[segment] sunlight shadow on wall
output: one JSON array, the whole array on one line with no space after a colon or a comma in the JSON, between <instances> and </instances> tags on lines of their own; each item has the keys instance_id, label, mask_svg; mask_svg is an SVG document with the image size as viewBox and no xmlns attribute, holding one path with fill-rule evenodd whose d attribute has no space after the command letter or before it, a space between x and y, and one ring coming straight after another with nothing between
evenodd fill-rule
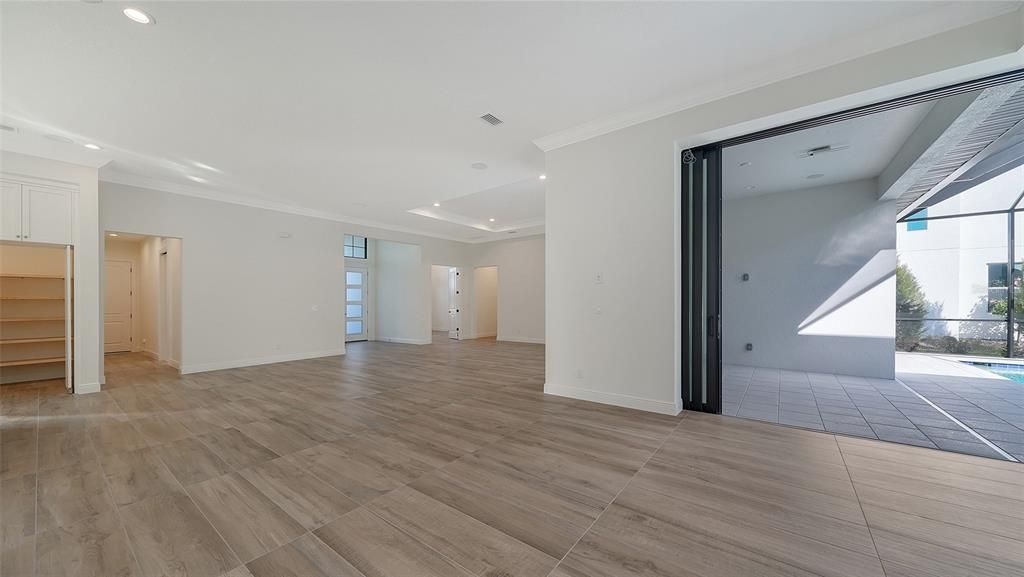
<instances>
[{"instance_id":1,"label":"sunlight shadow on wall","mask_svg":"<svg viewBox=\"0 0 1024 577\"><path fill-rule=\"evenodd\" d=\"M892 297L895 292L895 272L896 260L895 249L880 250L862 267L798 326L798 335L816 335L895 338L895 314Z\"/></svg>"}]
</instances>

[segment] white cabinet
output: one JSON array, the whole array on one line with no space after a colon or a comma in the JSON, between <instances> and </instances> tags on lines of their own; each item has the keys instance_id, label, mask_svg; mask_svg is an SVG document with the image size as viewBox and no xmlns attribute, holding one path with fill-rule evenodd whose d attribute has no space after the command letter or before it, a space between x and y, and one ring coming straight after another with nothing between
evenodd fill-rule
<instances>
[{"instance_id":1,"label":"white cabinet","mask_svg":"<svg viewBox=\"0 0 1024 577\"><path fill-rule=\"evenodd\" d=\"M60 244L64 245L71 244L71 194L68 190L22 185L22 239L32 242Z\"/></svg>"},{"instance_id":2,"label":"white cabinet","mask_svg":"<svg viewBox=\"0 0 1024 577\"><path fill-rule=\"evenodd\" d=\"M22 214L22 196L21 185L4 182L0 182L0 240L21 240Z\"/></svg>"},{"instance_id":3,"label":"white cabinet","mask_svg":"<svg viewBox=\"0 0 1024 577\"><path fill-rule=\"evenodd\" d=\"M2 183L2 199L0 199L0 240L8 240L65 245L72 244L71 234L72 224L72 191L65 189L39 185L14 183L6 181Z\"/></svg>"}]
</instances>

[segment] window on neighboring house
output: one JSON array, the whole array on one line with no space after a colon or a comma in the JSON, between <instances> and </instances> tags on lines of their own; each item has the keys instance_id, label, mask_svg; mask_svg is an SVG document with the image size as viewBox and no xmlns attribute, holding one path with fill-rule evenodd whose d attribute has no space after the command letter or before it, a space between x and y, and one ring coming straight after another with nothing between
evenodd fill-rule
<instances>
[{"instance_id":1,"label":"window on neighboring house","mask_svg":"<svg viewBox=\"0 0 1024 577\"><path fill-rule=\"evenodd\" d=\"M365 259L367 258L367 238L360 236L348 235L344 235L344 256L347 257Z\"/></svg>"},{"instance_id":2,"label":"window on neighboring house","mask_svg":"<svg viewBox=\"0 0 1024 577\"><path fill-rule=\"evenodd\" d=\"M1008 294L1007 266L1005 262L988 263L987 312L1002 315L1006 314ZM1013 279L1015 300L1021 297L1022 271L1024 263L1019 262L1014 265ZM1018 305L1014 308L1019 310Z\"/></svg>"},{"instance_id":3,"label":"window on neighboring house","mask_svg":"<svg viewBox=\"0 0 1024 577\"><path fill-rule=\"evenodd\" d=\"M926 219L928 215L928 209L925 208L913 214L906 222L907 226L907 231L920 231L928 229L928 221Z\"/></svg>"}]
</instances>

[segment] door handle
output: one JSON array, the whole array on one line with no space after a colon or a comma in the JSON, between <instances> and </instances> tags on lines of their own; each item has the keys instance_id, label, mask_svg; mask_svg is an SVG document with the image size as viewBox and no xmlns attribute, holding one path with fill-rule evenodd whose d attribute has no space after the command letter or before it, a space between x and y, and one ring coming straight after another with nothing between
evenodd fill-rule
<instances>
[{"instance_id":1,"label":"door handle","mask_svg":"<svg viewBox=\"0 0 1024 577\"><path fill-rule=\"evenodd\" d=\"M708 325L708 337L715 337L717 330L717 315L712 315L708 317L707 327Z\"/></svg>"}]
</instances>

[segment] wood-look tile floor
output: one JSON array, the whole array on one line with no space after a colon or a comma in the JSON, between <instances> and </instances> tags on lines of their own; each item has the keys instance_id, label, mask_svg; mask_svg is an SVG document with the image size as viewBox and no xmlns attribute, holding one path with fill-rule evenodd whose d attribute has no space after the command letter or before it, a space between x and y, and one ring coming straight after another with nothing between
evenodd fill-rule
<instances>
[{"instance_id":1,"label":"wood-look tile floor","mask_svg":"<svg viewBox=\"0 0 1024 577\"><path fill-rule=\"evenodd\" d=\"M182 376L135 354L109 356L107 389L87 397L62 395L58 383L0 388L0 575L9 576L398 577L447 576L515 577L740 576L990 576L1024 575L1024 468L1018 464L703 414L668 417L542 395L544 348L538 345L441 339L429 346L353 343L347 356Z\"/></svg>"}]
</instances>

